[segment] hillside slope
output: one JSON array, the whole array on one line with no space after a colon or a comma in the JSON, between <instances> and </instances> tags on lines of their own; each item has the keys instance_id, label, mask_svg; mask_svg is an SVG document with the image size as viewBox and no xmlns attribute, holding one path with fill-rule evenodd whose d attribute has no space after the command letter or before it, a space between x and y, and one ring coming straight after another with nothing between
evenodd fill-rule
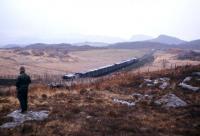
<instances>
[{"instance_id":1,"label":"hillside slope","mask_svg":"<svg viewBox=\"0 0 200 136\"><path fill-rule=\"evenodd\" d=\"M163 49L176 48L185 49L196 50L200 50L200 40L196 40L188 42L180 42L179 45L177 41L177 44L173 44L165 42L159 42L159 40L150 40L148 41L131 42L124 42L112 44L108 46L109 48L126 49L139 49L143 48L154 49Z\"/></svg>"},{"instance_id":2,"label":"hillside slope","mask_svg":"<svg viewBox=\"0 0 200 136\"><path fill-rule=\"evenodd\" d=\"M32 135L71 135L82 136L105 135L110 135L119 136L124 135L128 136L139 135L146 135L150 136L161 135L199 135L200 119L200 93L185 89L180 87L178 84L182 82L186 77L191 76L193 72L199 71L200 65L196 66L192 66L178 67L173 70L166 70L147 73L139 73L135 74L128 72L119 73L115 75L86 84L80 84L61 89L51 89L43 85L31 84L29 95L29 110L35 111L46 110L50 112L48 118L43 121L28 121L19 126L11 129L5 128L0 128L1 136ZM6 90L6 88L1 88L0 99L0 125L13 120L5 116L10 112L18 108L18 103L14 93L15 89L13 88ZM198 77L193 75L193 79L186 81L191 85L200 87ZM164 97L166 101L169 97L171 102L166 102L161 105L159 104ZM159 86L166 82L167 82L167 86L165 88Z\"/></svg>"},{"instance_id":3,"label":"hillside slope","mask_svg":"<svg viewBox=\"0 0 200 136\"><path fill-rule=\"evenodd\" d=\"M183 48L196 50L200 50L200 38L199 40L195 40L185 43L181 44L180 46Z\"/></svg>"},{"instance_id":4,"label":"hillside slope","mask_svg":"<svg viewBox=\"0 0 200 136\"><path fill-rule=\"evenodd\" d=\"M112 44L107 47L111 48L124 49L141 49L145 48L150 49L158 49L163 48L163 49L172 47L174 46L169 46L165 44L154 42L144 41L141 41L137 42L125 42Z\"/></svg>"}]
</instances>

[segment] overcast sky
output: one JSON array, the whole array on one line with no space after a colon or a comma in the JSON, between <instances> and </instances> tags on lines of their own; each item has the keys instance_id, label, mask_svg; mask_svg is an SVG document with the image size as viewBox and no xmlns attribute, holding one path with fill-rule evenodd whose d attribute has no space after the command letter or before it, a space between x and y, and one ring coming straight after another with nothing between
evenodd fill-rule
<instances>
[{"instance_id":1,"label":"overcast sky","mask_svg":"<svg viewBox=\"0 0 200 136\"><path fill-rule=\"evenodd\" d=\"M200 38L200 0L0 0L0 44L36 42L53 42L54 40L57 42L62 42L71 36L76 36L77 34L86 35L94 35L118 37L125 39L129 39L132 35L143 34L155 37L161 34L176 36L185 40L192 40Z\"/></svg>"}]
</instances>

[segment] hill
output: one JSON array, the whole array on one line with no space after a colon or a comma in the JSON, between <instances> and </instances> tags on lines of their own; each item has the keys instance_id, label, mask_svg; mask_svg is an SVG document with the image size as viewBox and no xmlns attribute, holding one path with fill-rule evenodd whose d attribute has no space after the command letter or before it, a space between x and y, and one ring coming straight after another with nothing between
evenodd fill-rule
<instances>
[{"instance_id":1,"label":"hill","mask_svg":"<svg viewBox=\"0 0 200 136\"><path fill-rule=\"evenodd\" d=\"M200 38L199 40L195 40L181 44L180 46L183 48L197 50L198 49L199 51L200 47Z\"/></svg>"},{"instance_id":2,"label":"hill","mask_svg":"<svg viewBox=\"0 0 200 136\"><path fill-rule=\"evenodd\" d=\"M64 43L56 44L52 44L38 43L34 43L36 44L31 44L24 47L24 49L38 49L42 50L40 49L44 50L48 49L55 50L63 50L74 51L87 50L94 49L98 49L101 47L93 47L88 45L78 46L74 46L71 44Z\"/></svg>"},{"instance_id":3,"label":"hill","mask_svg":"<svg viewBox=\"0 0 200 136\"><path fill-rule=\"evenodd\" d=\"M161 35L156 38L148 41L154 42L166 44L171 44L169 45L173 44L176 45L185 43L186 41L180 39L175 37L165 35Z\"/></svg>"},{"instance_id":4,"label":"hill","mask_svg":"<svg viewBox=\"0 0 200 136\"><path fill-rule=\"evenodd\" d=\"M153 49L163 49L175 47L173 45L169 45L161 43L146 41L140 41L138 42L124 42L120 43L112 44L107 47L111 48L124 49L140 49L144 48Z\"/></svg>"},{"instance_id":5,"label":"hill","mask_svg":"<svg viewBox=\"0 0 200 136\"><path fill-rule=\"evenodd\" d=\"M188 42L183 42L180 44L169 44L169 41L168 44L160 42L155 42L158 40L150 40L148 41L131 42L123 42L112 44L111 44L107 47L111 48L126 49L139 49L143 48L154 49L163 49L176 48L185 49L196 50L200 50L200 40L196 40ZM177 41L176 43L178 43Z\"/></svg>"},{"instance_id":6,"label":"hill","mask_svg":"<svg viewBox=\"0 0 200 136\"><path fill-rule=\"evenodd\" d=\"M16 44L8 44L0 48L7 48L5 49L14 48L20 48L20 45Z\"/></svg>"},{"instance_id":7,"label":"hill","mask_svg":"<svg viewBox=\"0 0 200 136\"><path fill-rule=\"evenodd\" d=\"M56 57L63 58L67 56L69 52L78 51L83 51L94 50L103 49L103 47L93 47L88 45L78 46L74 46L70 44L65 43L55 44L54 44L36 43L35 44L31 44L24 47L16 48L10 48L8 49L13 49L15 53L23 55L29 55L30 57L31 53L33 56L42 56L46 55L50 57Z\"/></svg>"},{"instance_id":8,"label":"hill","mask_svg":"<svg viewBox=\"0 0 200 136\"><path fill-rule=\"evenodd\" d=\"M75 43L72 45L78 46L82 46L87 45L95 47L104 47L110 45L108 43L98 42L83 42L81 43Z\"/></svg>"}]
</instances>

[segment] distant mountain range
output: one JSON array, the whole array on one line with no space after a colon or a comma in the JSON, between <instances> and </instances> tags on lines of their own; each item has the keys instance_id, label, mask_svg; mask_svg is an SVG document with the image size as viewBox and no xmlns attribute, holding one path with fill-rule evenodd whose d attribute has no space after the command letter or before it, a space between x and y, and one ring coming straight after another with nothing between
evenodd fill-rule
<instances>
[{"instance_id":1,"label":"distant mountain range","mask_svg":"<svg viewBox=\"0 0 200 136\"><path fill-rule=\"evenodd\" d=\"M3 48L15 48L22 47L20 45L16 44L8 44L2 47Z\"/></svg>"},{"instance_id":2,"label":"distant mountain range","mask_svg":"<svg viewBox=\"0 0 200 136\"><path fill-rule=\"evenodd\" d=\"M82 46L86 45L96 47L104 47L110 45L108 43L100 42L84 42L80 43L77 43L71 44L77 46Z\"/></svg>"},{"instance_id":3,"label":"distant mountain range","mask_svg":"<svg viewBox=\"0 0 200 136\"><path fill-rule=\"evenodd\" d=\"M158 49L177 48L196 49L200 49L200 40L189 41L185 41L178 38L166 35L160 35L156 38L152 38L151 36L143 35L134 35L130 40L121 42L118 42L111 44L104 42L84 42L69 44L70 43L51 44L41 43L37 43L24 46L23 48L28 49L37 49L54 48L54 49L58 48L72 50L82 50L99 48L116 48L123 49L121 48L128 49L134 49L145 48ZM5 48L16 48L20 47L20 45L14 44L10 44L4 47Z\"/></svg>"},{"instance_id":4,"label":"distant mountain range","mask_svg":"<svg viewBox=\"0 0 200 136\"><path fill-rule=\"evenodd\" d=\"M35 44L31 44L27 46L26 46L22 49L32 49L47 50L59 50L57 51L61 50L74 51L80 51L94 49L99 49L104 47L95 47L87 45L79 46L74 46L70 44L65 43L55 44L47 44L41 43L37 43Z\"/></svg>"},{"instance_id":5,"label":"distant mountain range","mask_svg":"<svg viewBox=\"0 0 200 136\"><path fill-rule=\"evenodd\" d=\"M200 40L188 41L190 42L182 40L175 37L173 37L165 35L161 35L157 37L157 38L149 40L133 42L123 42L112 44L109 45L109 48L129 49L149 48L152 49L161 49L176 48L193 49L193 50L198 49L199 51L200 47Z\"/></svg>"},{"instance_id":6,"label":"distant mountain range","mask_svg":"<svg viewBox=\"0 0 200 136\"><path fill-rule=\"evenodd\" d=\"M95 35L88 35L73 33L71 34L56 35L40 36L42 37L34 36L26 36L11 38L8 36L4 35L0 35L0 47L6 47L3 45L7 45L5 44L9 41L11 42L7 44L17 44L21 46L27 45L33 43L52 43L50 44L57 43L68 43L72 44L81 43L89 42L94 43L109 43L125 42L126 40L122 38L113 36Z\"/></svg>"}]
</instances>

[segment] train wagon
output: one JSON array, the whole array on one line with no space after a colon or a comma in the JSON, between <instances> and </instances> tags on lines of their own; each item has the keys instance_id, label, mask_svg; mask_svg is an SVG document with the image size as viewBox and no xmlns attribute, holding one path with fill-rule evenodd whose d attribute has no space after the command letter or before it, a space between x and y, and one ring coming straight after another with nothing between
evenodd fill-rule
<instances>
[{"instance_id":1,"label":"train wagon","mask_svg":"<svg viewBox=\"0 0 200 136\"><path fill-rule=\"evenodd\" d=\"M121 62L116 63L111 65L104 66L97 69L90 70L86 72L82 72L73 74L67 74L63 76L63 79L69 80L71 79L80 78L93 77L97 77L105 75L116 71L129 66L137 62L139 60L136 58L130 58L132 59L125 60Z\"/></svg>"}]
</instances>

